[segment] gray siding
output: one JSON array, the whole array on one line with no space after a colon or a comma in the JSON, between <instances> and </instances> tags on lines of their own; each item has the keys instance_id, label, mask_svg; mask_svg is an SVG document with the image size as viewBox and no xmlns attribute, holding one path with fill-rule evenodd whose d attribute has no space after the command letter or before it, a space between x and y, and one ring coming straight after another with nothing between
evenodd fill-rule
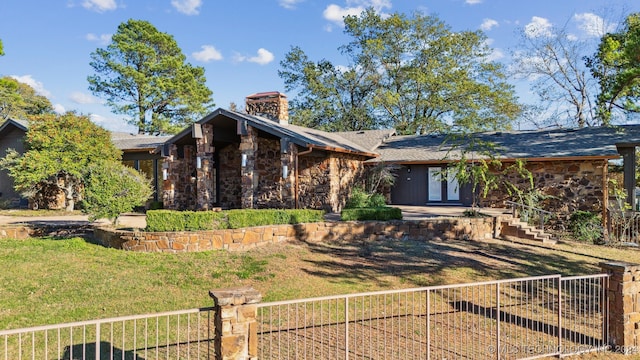
<instances>
[{"instance_id":1,"label":"gray siding","mask_svg":"<svg viewBox=\"0 0 640 360\"><path fill-rule=\"evenodd\" d=\"M403 165L398 171L396 180L394 185L391 189L391 204L406 205L423 206L434 203L428 203L428 165L417 165ZM452 203L470 206L472 202L472 186L469 184L461 184L459 189L460 199ZM443 201L438 203L449 203L446 200L447 193L446 182L444 182L441 189ZM443 167L446 165L433 165Z\"/></svg>"},{"instance_id":2,"label":"gray siding","mask_svg":"<svg viewBox=\"0 0 640 360\"><path fill-rule=\"evenodd\" d=\"M5 158L8 149L14 149L21 153L25 152L23 142L25 132L17 128L13 128L4 136L0 137L0 158ZM13 190L13 181L6 170L0 169L0 202L3 202L7 200L13 201L14 200L18 201L20 199L20 195Z\"/></svg>"}]
</instances>

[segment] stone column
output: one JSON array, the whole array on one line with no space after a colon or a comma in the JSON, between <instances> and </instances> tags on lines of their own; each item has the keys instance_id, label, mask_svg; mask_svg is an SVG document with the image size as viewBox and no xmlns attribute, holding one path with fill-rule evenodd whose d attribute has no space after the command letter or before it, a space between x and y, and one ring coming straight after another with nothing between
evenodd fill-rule
<instances>
[{"instance_id":1,"label":"stone column","mask_svg":"<svg viewBox=\"0 0 640 360\"><path fill-rule=\"evenodd\" d=\"M215 149L213 146L213 126L210 124L204 124L201 126L202 132L202 137L196 139L196 164L201 166L196 166L197 206L197 210L212 210L215 199L215 191L213 174L214 168L214 153Z\"/></svg>"},{"instance_id":2,"label":"stone column","mask_svg":"<svg viewBox=\"0 0 640 360\"><path fill-rule=\"evenodd\" d=\"M163 178L166 171L166 179L163 179L163 195L162 193L163 207L166 209L177 209L175 198L175 189L179 174L181 169L177 154L177 146L174 144L170 144L169 153L167 157L163 159L162 170L163 168Z\"/></svg>"},{"instance_id":3,"label":"stone column","mask_svg":"<svg viewBox=\"0 0 640 360\"><path fill-rule=\"evenodd\" d=\"M614 351L626 353L638 353L640 344L640 265L628 263L610 262L603 262L599 266L609 274L608 287L607 292L609 304L609 316L608 323L609 343Z\"/></svg>"},{"instance_id":4,"label":"stone column","mask_svg":"<svg viewBox=\"0 0 640 360\"><path fill-rule=\"evenodd\" d=\"M215 335L214 345L216 353L216 360L258 360L257 319L257 305L261 300L261 293L249 286L236 288L210 291L210 296L214 299L215 313Z\"/></svg>"},{"instance_id":5,"label":"stone column","mask_svg":"<svg viewBox=\"0 0 640 360\"><path fill-rule=\"evenodd\" d=\"M256 174L255 163L258 147L257 130L250 126L247 126L247 135L241 136L241 141L239 148L241 155L241 159L246 157L245 166L241 166L241 175L242 179L241 190L241 208L254 208L254 197L256 185L258 180Z\"/></svg>"},{"instance_id":6,"label":"stone column","mask_svg":"<svg viewBox=\"0 0 640 360\"><path fill-rule=\"evenodd\" d=\"M297 148L294 143L281 139L281 154L280 158L282 175L284 175L284 168L286 165L287 171L286 176L282 178L283 182L282 183L280 198L281 198L282 204L285 208L294 209L295 207L295 198L294 194L295 188L295 179L296 171L294 161Z\"/></svg>"}]
</instances>

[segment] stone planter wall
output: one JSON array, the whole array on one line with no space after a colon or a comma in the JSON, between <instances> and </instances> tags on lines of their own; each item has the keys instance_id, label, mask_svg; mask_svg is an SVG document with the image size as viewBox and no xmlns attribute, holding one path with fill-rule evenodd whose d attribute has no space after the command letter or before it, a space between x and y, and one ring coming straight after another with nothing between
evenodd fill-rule
<instances>
[{"instance_id":1,"label":"stone planter wall","mask_svg":"<svg viewBox=\"0 0 640 360\"><path fill-rule=\"evenodd\" d=\"M243 251L263 245L289 241L316 242L340 240L353 241L357 240L406 239L423 241L457 239L481 240L493 238L496 230L496 220L492 218L439 218L419 221L359 222L329 222L288 225L278 225L226 230L171 232L153 232L123 231L97 227L94 231L95 238L105 246L133 251L152 252L190 252L222 249L234 251Z\"/></svg>"}]
</instances>

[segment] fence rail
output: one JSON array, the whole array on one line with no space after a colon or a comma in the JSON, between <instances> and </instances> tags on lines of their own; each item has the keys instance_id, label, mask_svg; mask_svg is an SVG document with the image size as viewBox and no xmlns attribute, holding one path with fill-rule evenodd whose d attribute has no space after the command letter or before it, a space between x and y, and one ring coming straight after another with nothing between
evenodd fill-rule
<instances>
[{"instance_id":1,"label":"fence rail","mask_svg":"<svg viewBox=\"0 0 640 360\"><path fill-rule=\"evenodd\" d=\"M537 226L539 229L543 230L545 229L545 225L549 220L555 216L555 214L551 212L538 208L524 204L506 200L505 204L511 208L513 217L520 217L523 221Z\"/></svg>"},{"instance_id":2,"label":"fence rail","mask_svg":"<svg viewBox=\"0 0 640 360\"><path fill-rule=\"evenodd\" d=\"M624 211L610 208L607 212L608 219L607 222L609 238L609 241L620 243L631 243L640 244L640 212L634 211Z\"/></svg>"},{"instance_id":3,"label":"fence rail","mask_svg":"<svg viewBox=\"0 0 640 360\"><path fill-rule=\"evenodd\" d=\"M214 307L202 308L145 315L130 316L28 328L24 329L0 331L0 359L9 360L32 359L62 359L66 360L83 359L133 359L137 360L148 359L215 359L213 342L214 336Z\"/></svg>"},{"instance_id":4,"label":"fence rail","mask_svg":"<svg viewBox=\"0 0 640 360\"><path fill-rule=\"evenodd\" d=\"M585 276L564 278L556 275L445 286L438 286L392 291L387 291L258 304L259 359L425 359L457 358L472 359L512 359L574 354L606 348L606 275Z\"/></svg>"}]
</instances>

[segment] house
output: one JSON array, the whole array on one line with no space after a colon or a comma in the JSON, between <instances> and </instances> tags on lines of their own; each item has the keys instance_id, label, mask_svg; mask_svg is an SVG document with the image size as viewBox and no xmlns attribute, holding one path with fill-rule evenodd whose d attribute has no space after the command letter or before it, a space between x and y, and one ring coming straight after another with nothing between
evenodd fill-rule
<instances>
[{"instance_id":1,"label":"house","mask_svg":"<svg viewBox=\"0 0 640 360\"><path fill-rule=\"evenodd\" d=\"M471 205L472 187L468 184L458 184L454 176L442 176L443 171L462 155L462 151L468 151L465 157L468 161L488 157L480 151L483 143L492 147L491 153L504 164L513 163L517 160L523 160L526 167L533 175L534 187L550 197L545 201L545 207L551 211L567 214L577 210L605 211L608 200L609 160L624 158L624 186L628 194L635 194L635 148L640 142L640 125L624 125L613 127L589 127L578 129L553 129L478 133L457 139L446 135L398 136L389 138L374 150L381 155L374 160L401 165L395 185L391 190L391 202L395 204L420 205L453 204ZM505 188L491 191L481 202L482 206L502 207L509 196ZM523 189L528 188L527 180L515 174L508 174L509 181ZM627 200L632 206L636 196L629 195Z\"/></svg>"},{"instance_id":2,"label":"house","mask_svg":"<svg viewBox=\"0 0 640 360\"><path fill-rule=\"evenodd\" d=\"M246 98L246 113L218 109L167 141L163 147L164 207L168 209L182 209L201 210L217 208L308 208L338 211L342 209L353 186L362 180L366 161L378 156L373 150L336 134L288 124L288 106L286 96L278 92L265 92L251 95Z\"/></svg>"},{"instance_id":3,"label":"house","mask_svg":"<svg viewBox=\"0 0 640 360\"><path fill-rule=\"evenodd\" d=\"M154 190L153 200L161 202L161 194L158 190L161 186L161 168L162 157L155 150L171 137L111 132L111 138L115 146L123 152L122 159L125 164L145 173L152 182ZM27 121L23 120L8 119L0 127L0 158L6 156L7 149L14 149L19 152L25 152L23 141L29 126ZM27 206L27 199L23 199L19 193L15 192L12 179L6 170L0 169L0 205L7 206Z\"/></svg>"}]
</instances>

